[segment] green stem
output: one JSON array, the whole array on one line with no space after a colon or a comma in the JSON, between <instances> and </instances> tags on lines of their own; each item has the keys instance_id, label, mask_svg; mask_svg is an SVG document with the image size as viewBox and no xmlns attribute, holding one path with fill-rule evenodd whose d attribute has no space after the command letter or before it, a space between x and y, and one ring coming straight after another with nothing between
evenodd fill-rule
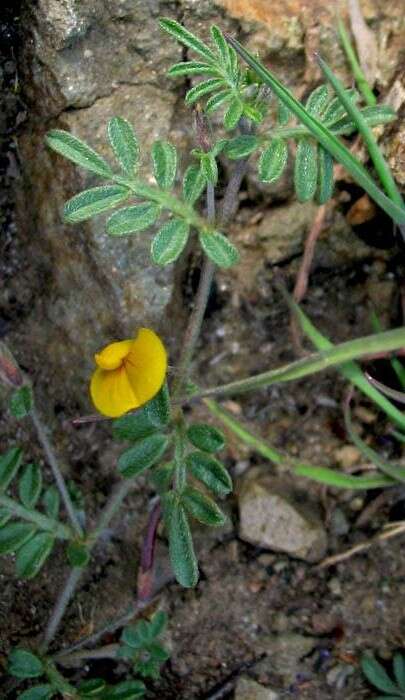
<instances>
[{"instance_id":1,"label":"green stem","mask_svg":"<svg viewBox=\"0 0 405 700\"><path fill-rule=\"evenodd\" d=\"M69 527L50 518L35 510L29 510L22 505L5 495L0 495L0 506L5 507L13 515L18 518L34 523L43 531L50 532L58 538L66 540L72 539L73 533Z\"/></svg>"},{"instance_id":2,"label":"green stem","mask_svg":"<svg viewBox=\"0 0 405 700\"><path fill-rule=\"evenodd\" d=\"M71 685L57 669L54 663L47 659L44 665L45 673L53 688L59 692L64 698L75 698L79 699L80 696L76 689Z\"/></svg>"},{"instance_id":3,"label":"green stem","mask_svg":"<svg viewBox=\"0 0 405 700\"><path fill-rule=\"evenodd\" d=\"M48 462L50 466L57 486L61 496L71 523L78 536L82 538L83 531L79 521L60 468L59 463L54 450L48 438L45 427L35 407L30 410L30 416L37 433L38 439L43 449Z\"/></svg>"},{"instance_id":4,"label":"green stem","mask_svg":"<svg viewBox=\"0 0 405 700\"><path fill-rule=\"evenodd\" d=\"M73 568L68 575L65 585L56 602L52 612L45 632L43 644L41 648L42 652L45 653L53 639L57 631L64 614L82 576L84 568ZM138 481L135 476L133 479L124 480L118 484L116 488L100 514L98 521L95 527L86 538L89 546L89 551L91 551L101 534L105 529L114 515L119 509L124 499Z\"/></svg>"},{"instance_id":5,"label":"green stem","mask_svg":"<svg viewBox=\"0 0 405 700\"><path fill-rule=\"evenodd\" d=\"M375 335L371 335L342 343L327 350L323 350L279 368L258 374L248 378L204 390L195 394L190 398L195 399L212 396L218 396L233 395L266 387L278 382L292 381L338 365L341 365L352 360L379 352L392 352L405 346L405 328L399 328Z\"/></svg>"},{"instance_id":6,"label":"green stem","mask_svg":"<svg viewBox=\"0 0 405 700\"><path fill-rule=\"evenodd\" d=\"M377 100L358 61L355 51L351 43L350 38L343 21L339 18L338 23L338 27L340 40L358 87L368 105L373 106L377 105Z\"/></svg>"}]
</instances>

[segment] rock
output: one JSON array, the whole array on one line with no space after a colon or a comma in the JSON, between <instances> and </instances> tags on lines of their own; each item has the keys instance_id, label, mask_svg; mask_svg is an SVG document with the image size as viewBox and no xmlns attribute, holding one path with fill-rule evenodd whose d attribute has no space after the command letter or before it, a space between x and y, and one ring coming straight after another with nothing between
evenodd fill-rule
<instances>
[{"instance_id":1,"label":"rock","mask_svg":"<svg viewBox=\"0 0 405 700\"><path fill-rule=\"evenodd\" d=\"M296 633L283 633L285 634L269 635L260 639L260 646L266 656L256 669L257 671L271 668L273 672L282 677L285 685L294 683L297 677L302 671L302 661L314 648L320 642L315 637L303 636Z\"/></svg>"},{"instance_id":2,"label":"rock","mask_svg":"<svg viewBox=\"0 0 405 700\"><path fill-rule=\"evenodd\" d=\"M263 686L252 680L245 677L238 678L238 681L235 690L235 700L278 700L279 696L278 694L270 689Z\"/></svg>"},{"instance_id":3,"label":"rock","mask_svg":"<svg viewBox=\"0 0 405 700\"><path fill-rule=\"evenodd\" d=\"M361 454L359 450L353 445L348 444L335 450L334 452L334 456L337 462L342 468L344 470L348 469L352 467L359 462L361 458Z\"/></svg>"},{"instance_id":4,"label":"rock","mask_svg":"<svg viewBox=\"0 0 405 700\"><path fill-rule=\"evenodd\" d=\"M319 517L317 506L307 500L303 494L297 491L293 484L285 479L274 478L265 475L246 479L239 494L239 507L240 519L239 534L242 539L257 546L289 554L291 556L310 562L317 562L325 556L327 545L327 535Z\"/></svg>"}]
</instances>

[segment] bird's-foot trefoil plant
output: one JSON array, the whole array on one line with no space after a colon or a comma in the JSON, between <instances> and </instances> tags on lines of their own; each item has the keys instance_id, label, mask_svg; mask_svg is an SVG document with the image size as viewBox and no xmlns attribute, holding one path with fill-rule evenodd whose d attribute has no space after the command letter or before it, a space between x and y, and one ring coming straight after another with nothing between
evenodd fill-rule
<instances>
[{"instance_id":1,"label":"bird's-foot trefoil plant","mask_svg":"<svg viewBox=\"0 0 405 700\"><path fill-rule=\"evenodd\" d=\"M190 421L184 407L203 398L211 413L274 463L289 459L256 438L222 410L213 398L251 391L334 368L381 406L400 429L405 427L405 418L388 397L366 379L357 360L370 353L392 353L405 346L405 329L399 328L334 345L317 331L300 309L285 295L317 351L291 364L221 386L206 388L196 386L191 369L215 272L239 264L240 253L228 235L229 223L237 211L239 191L251 156L257 154L258 177L266 184L280 179L289 159L294 159L294 183L297 200L324 203L333 195L333 161L341 162L353 177L400 226L405 222L405 208L383 160L376 151L371 128L395 119L394 111L384 105L361 106L361 97L354 89L343 89L325 64L321 64L328 83L317 86L302 105L258 60L213 26L209 45L172 19L162 19L159 26L187 49L192 58L170 67L168 79L193 81L184 99L195 125L195 146L180 158L189 165L181 172L176 146L167 140L155 141L149 157L154 182L140 174L148 156L137 139L136 126L117 115L106 126L106 136L111 148L111 164L73 134L60 130L49 131L46 140L58 160L62 156L101 179L98 185L75 195L64 206L64 220L74 225L110 211L105 228L111 237L151 235L151 265L174 265L188 246L199 246L203 256L199 285L178 357L170 357L173 373L167 372L168 360L164 342L152 328L135 329L132 339L114 339L95 355L96 368L90 382L90 394L97 411L111 420L112 438L125 444L117 465L120 481L93 525L89 525L82 502L79 508L74 486L66 484L52 442L34 404L33 389L5 347L0 352L0 376L15 389L10 404L14 417L31 419L56 483L45 486L37 464L22 465L24 458L20 449L12 448L0 458L0 553L15 553L17 576L32 578L45 565L57 540L65 545L70 572L57 599L40 643L26 649L15 647L10 656L9 671L15 678L30 681L20 698L34 700L60 695L75 698L128 699L142 697L146 689L142 678L155 677L168 655L159 640L167 621L162 612L127 627L128 623L153 597L153 562L157 529L162 520L174 576L183 587L196 587L199 576L190 523L194 520L211 527L220 527L227 521L220 502L232 492L232 478L219 454L226 448L223 432L209 423ZM141 473L148 478L156 496L148 521L138 577L138 599L125 615L69 648L55 649L55 635L86 568L91 565L93 547L117 513ZM67 662L108 657L129 663L137 677L109 687L100 679L88 679L76 687L64 678L62 670ZM294 472L351 489L388 486L404 479L402 473L382 469L363 478L288 461ZM357 131L363 134L385 192L339 138ZM93 648L106 632L124 628L119 643ZM226 160L231 175L218 194L218 165Z\"/></svg>"}]
</instances>

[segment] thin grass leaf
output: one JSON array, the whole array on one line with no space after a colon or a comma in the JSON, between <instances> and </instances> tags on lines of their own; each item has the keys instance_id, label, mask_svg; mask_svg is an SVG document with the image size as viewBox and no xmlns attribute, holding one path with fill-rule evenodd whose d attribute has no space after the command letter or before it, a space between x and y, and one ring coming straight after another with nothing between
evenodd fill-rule
<instances>
[{"instance_id":1,"label":"thin grass leaf","mask_svg":"<svg viewBox=\"0 0 405 700\"><path fill-rule=\"evenodd\" d=\"M114 117L108 122L107 131L108 137L116 157L122 168L127 175L133 176L136 170L139 160L140 155L139 144L131 124L126 119L119 117Z\"/></svg>"},{"instance_id":2,"label":"thin grass leaf","mask_svg":"<svg viewBox=\"0 0 405 700\"><path fill-rule=\"evenodd\" d=\"M168 72L168 77L181 77L187 75L204 75L202 74L220 75L218 71L211 65L202 62L192 61L187 61L178 63L171 66Z\"/></svg>"},{"instance_id":3,"label":"thin grass leaf","mask_svg":"<svg viewBox=\"0 0 405 700\"><path fill-rule=\"evenodd\" d=\"M260 180L269 183L274 182L280 178L287 164L288 158L288 145L286 141L282 139L272 139L269 145L261 154L259 159L258 170Z\"/></svg>"},{"instance_id":4,"label":"thin grass leaf","mask_svg":"<svg viewBox=\"0 0 405 700\"><path fill-rule=\"evenodd\" d=\"M376 451L366 444L362 438L355 431L352 423L350 411L350 406L346 405L344 408L344 419L347 433L353 443L365 458L373 463L379 470L392 479L398 482L405 483L405 468L393 465L382 458L380 456Z\"/></svg>"},{"instance_id":5,"label":"thin grass leaf","mask_svg":"<svg viewBox=\"0 0 405 700\"><path fill-rule=\"evenodd\" d=\"M107 178L111 178L113 174L109 165L104 159L85 143L68 132L63 130L51 130L47 135L45 140L48 146L53 150L85 169Z\"/></svg>"},{"instance_id":6,"label":"thin grass leaf","mask_svg":"<svg viewBox=\"0 0 405 700\"><path fill-rule=\"evenodd\" d=\"M293 467L294 474L308 478L312 480L330 487L357 490L362 490L377 489L394 486L397 482L387 476L377 474L372 476L360 476L348 475L332 469L324 467L320 467L308 465L298 465Z\"/></svg>"},{"instance_id":7,"label":"thin grass leaf","mask_svg":"<svg viewBox=\"0 0 405 700\"><path fill-rule=\"evenodd\" d=\"M365 375L369 382L383 394L394 400L401 404L405 404L405 393L391 388L375 379L367 373Z\"/></svg>"},{"instance_id":8,"label":"thin grass leaf","mask_svg":"<svg viewBox=\"0 0 405 700\"><path fill-rule=\"evenodd\" d=\"M405 392L405 367L401 361L395 356L390 358L390 363L393 370L396 375L401 386ZM384 330L382 325L375 311L372 311L371 316L371 321L374 332L380 332Z\"/></svg>"},{"instance_id":9,"label":"thin grass leaf","mask_svg":"<svg viewBox=\"0 0 405 700\"><path fill-rule=\"evenodd\" d=\"M318 146L318 177L316 197L318 203L321 205L327 202L332 197L334 188L333 165L333 159L329 152L324 149L319 143Z\"/></svg>"},{"instance_id":10,"label":"thin grass leaf","mask_svg":"<svg viewBox=\"0 0 405 700\"><path fill-rule=\"evenodd\" d=\"M90 219L116 206L127 199L131 193L129 189L121 185L107 185L93 188L83 191L66 202L64 206L63 215L65 221L69 223L75 223Z\"/></svg>"},{"instance_id":11,"label":"thin grass leaf","mask_svg":"<svg viewBox=\"0 0 405 700\"><path fill-rule=\"evenodd\" d=\"M189 90L186 94L185 99L185 103L188 105L192 105L202 97L209 93L224 87L224 81L221 79L214 78L199 83Z\"/></svg>"},{"instance_id":12,"label":"thin grass leaf","mask_svg":"<svg viewBox=\"0 0 405 700\"><path fill-rule=\"evenodd\" d=\"M175 20L168 18L160 18L159 23L160 27L171 35L177 40L184 45L198 53L206 59L215 64L217 62L217 58L211 49L203 42L196 37Z\"/></svg>"},{"instance_id":13,"label":"thin grass leaf","mask_svg":"<svg viewBox=\"0 0 405 700\"><path fill-rule=\"evenodd\" d=\"M224 409L215 401L211 399L205 399L204 402L212 414L216 417L242 441L264 457L275 463L281 463L283 460L283 456L265 441L255 435L244 426L241 422L237 420L228 412Z\"/></svg>"},{"instance_id":14,"label":"thin grass leaf","mask_svg":"<svg viewBox=\"0 0 405 700\"><path fill-rule=\"evenodd\" d=\"M297 199L301 202L305 202L313 198L315 194L317 185L318 175L317 144L312 139L304 138L300 138L297 144L295 161L294 166L294 182Z\"/></svg>"},{"instance_id":15,"label":"thin grass leaf","mask_svg":"<svg viewBox=\"0 0 405 700\"><path fill-rule=\"evenodd\" d=\"M400 225L405 223L405 211L402 206L390 200L375 183L362 165L338 139L319 121L308 113L305 109L285 87L279 82L277 78L249 53L241 44L231 37L226 37L228 41L240 55L265 83L270 86L275 93L307 128L316 139L339 162L344 166L357 182L382 209Z\"/></svg>"},{"instance_id":16,"label":"thin grass leaf","mask_svg":"<svg viewBox=\"0 0 405 700\"><path fill-rule=\"evenodd\" d=\"M342 363L339 369L342 375L352 383L375 403L395 422L401 427L405 429L405 415L398 410L393 404L368 382L359 365L352 361ZM282 292L298 320L304 333L308 336L312 343L320 350L329 350L333 348L333 344L314 327L310 320L304 313L300 307L292 300L286 292ZM363 351L373 352L365 342L363 346ZM401 333L404 329L398 329ZM377 334L381 337L383 334Z\"/></svg>"},{"instance_id":17,"label":"thin grass leaf","mask_svg":"<svg viewBox=\"0 0 405 700\"><path fill-rule=\"evenodd\" d=\"M396 203L403 212L405 221L405 206L390 169L362 112L348 97L342 84L324 60L318 57L318 63L325 77L329 81L337 95L343 104L348 114L356 125L359 132L362 136L367 147L370 156L374 164L382 185L392 201ZM404 223L402 220L397 223Z\"/></svg>"},{"instance_id":18,"label":"thin grass leaf","mask_svg":"<svg viewBox=\"0 0 405 700\"><path fill-rule=\"evenodd\" d=\"M351 68L352 73L361 92L367 104L372 105L376 104L377 100L371 88L357 58L356 53L351 43L350 38L343 21L339 17L338 22L338 28L340 40Z\"/></svg>"}]
</instances>

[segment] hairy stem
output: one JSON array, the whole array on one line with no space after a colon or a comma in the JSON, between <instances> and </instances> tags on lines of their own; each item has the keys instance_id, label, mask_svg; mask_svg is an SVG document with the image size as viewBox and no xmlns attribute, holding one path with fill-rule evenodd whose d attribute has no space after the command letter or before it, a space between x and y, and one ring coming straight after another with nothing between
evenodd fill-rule
<instances>
[{"instance_id":1,"label":"hairy stem","mask_svg":"<svg viewBox=\"0 0 405 700\"><path fill-rule=\"evenodd\" d=\"M54 520L35 510L31 510L27 508L5 495L0 495L0 506L5 508L10 511L10 513L16 517L38 525L40 529L51 533L58 538L66 540L72 539L72 530L67 526Z\"/></svg>"},{"instance_id":2,"label":"hairy stem","mask_svg":"<svg viewBox=\"0 0 405 700\"><path fill-rule=\"evenodd\" d=\"M54 450L48 438L45 426L34 406L30 411L30 416L37 433L38 439L43 449L53 474L56 484L61 496L69 518L76 534L80 537L84 534L75 510L70 496Z\"/></svg>"},{"instance_id":3,"label":"hairy stem","mask_svg":"<svg viewBox=\"0 0 405 700\"><path fill-rule=\"evenodd\" d=\"M54 638L64 614L81 578L84 568L72 568L67 578L65 585L56 602L47 625L44 636L44 641L40 650L45 653L48 647ZM97 524L87 537L87 541L89 545L89 551L93 548L101 534L105 529L114 515L119 509L124 499L135 484L136 478L120 482L107 502L100 514Z\"/></svg>"}]
</instances>

